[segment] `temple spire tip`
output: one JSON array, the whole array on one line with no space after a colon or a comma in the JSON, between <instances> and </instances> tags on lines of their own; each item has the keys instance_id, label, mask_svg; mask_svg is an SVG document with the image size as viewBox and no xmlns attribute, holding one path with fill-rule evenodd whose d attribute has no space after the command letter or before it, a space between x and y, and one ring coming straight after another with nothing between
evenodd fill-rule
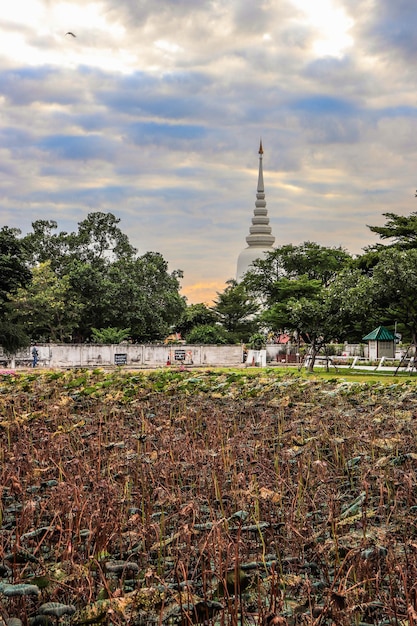
<instances>
[{"instance_id":1,"label":"temple spire tip","mask_svg":"<svg viewBox=\"0 0 417 626\"><path fill-rule=\"evenodd\" d=\"M262 139L260 139L260 143L259 152L260 155L263 155L263 152Z\"/></svg>"}]
</instances>

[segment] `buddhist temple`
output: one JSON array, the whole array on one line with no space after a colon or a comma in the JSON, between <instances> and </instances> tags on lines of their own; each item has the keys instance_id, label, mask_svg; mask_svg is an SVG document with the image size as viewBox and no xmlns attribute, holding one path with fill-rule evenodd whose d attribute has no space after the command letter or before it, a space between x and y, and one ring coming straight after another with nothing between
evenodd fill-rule
<instances>
[{"instance_id":1,"label":"buddhist temple","mask_svg":"<svg viewBox=\"0 0 417 626\"><path fill-rule=\"evenodd\" d=\"M236 281L240 281L251 265L255 260L261 258L265 253L273 251L273 246L275 238L271 233L271 229L266 205L263 176L263 149L261 140L259 150L259 168L257 192L254 213L252 219L252 224L249 230L250 234L246 237L247 247L240 253L237 263Z\"/></svg>"}]
</instances>

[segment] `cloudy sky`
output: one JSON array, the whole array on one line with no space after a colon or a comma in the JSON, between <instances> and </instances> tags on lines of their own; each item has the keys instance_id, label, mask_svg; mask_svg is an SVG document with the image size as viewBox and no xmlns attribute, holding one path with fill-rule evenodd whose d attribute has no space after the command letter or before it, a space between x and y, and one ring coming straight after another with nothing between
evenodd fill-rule
<instances>
[{"instance_id":1,"label":"cloudy sky","mask_svg":"<svg viewBox=\"0 0 417 626\"><path fill-rule=\"evenodd\" d=\"M406 215L417 209L414 193L417 186L417 6L413 0L110 0L15 0L5 3L0 12L0 218L0 226L18 227L26 234L35 219L56 219L60 230L73 231L90 211L112 212L121 219L120 226L141 254L149 250L161 252L172 270L184 270L183 291L190 302L210 301L235 274L237 255L245 247L256 195L259 138L263 140L266 201L276 245L313 241L330 246L341 245L354 254L377 240L365 225L383 224L383 212L393 211Z\"/></svg>"}]
</instances>

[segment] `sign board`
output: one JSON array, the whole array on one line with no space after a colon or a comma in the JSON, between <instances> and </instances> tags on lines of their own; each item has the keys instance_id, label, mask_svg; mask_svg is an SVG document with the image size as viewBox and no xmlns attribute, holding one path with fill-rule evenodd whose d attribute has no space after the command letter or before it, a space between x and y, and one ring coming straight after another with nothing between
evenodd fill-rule
<instances>
[{"instance_id":1,"label":"sign board","mask_svg":"<svg viewBox=\"0 0 417 626\"><path fill-rule=\"evenodd\" d=\"M174 360L177 361L184 361L186 357L186 351L182 349L175 349L174 352Z\"/></svg>"},{"instance_id":2,"label":"sign board","mask_svg":"<svg viewBox=\"0 0 417 626\"><path fill-rule=\"evenodd\" d=\"M127 363L127 353L117 353L119 354L114 354L114 361L115 365L121 366L122 365L126 365Z\"/></svg>"}]
</instances>

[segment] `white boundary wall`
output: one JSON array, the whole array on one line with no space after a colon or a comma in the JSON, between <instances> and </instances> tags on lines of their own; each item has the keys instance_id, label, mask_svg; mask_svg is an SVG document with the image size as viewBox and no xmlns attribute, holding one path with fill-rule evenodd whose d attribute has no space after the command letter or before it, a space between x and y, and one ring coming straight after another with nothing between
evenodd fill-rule
<instances>
[{"instance_id":1,"label":"white boundary wall","mask_svg":"<svg viewBox=\"0 0 417 626\"><path fill-rule=\"evenodd\" d=\"M211 345L152 345L128 344L37 344L39 356L39 367L89 367L112 366L116 364L115 355L122 355L123 365L129 367L158 367L165 366L169 363L174 366L183 364L188 365L213 366L240 366L243 360L242 346L238 345L215 346ZM7 358L0 347L0 360L10 367L31 366L32 359L29 348L16 354L13 358Z\"/></svg>"}]
</instances>

